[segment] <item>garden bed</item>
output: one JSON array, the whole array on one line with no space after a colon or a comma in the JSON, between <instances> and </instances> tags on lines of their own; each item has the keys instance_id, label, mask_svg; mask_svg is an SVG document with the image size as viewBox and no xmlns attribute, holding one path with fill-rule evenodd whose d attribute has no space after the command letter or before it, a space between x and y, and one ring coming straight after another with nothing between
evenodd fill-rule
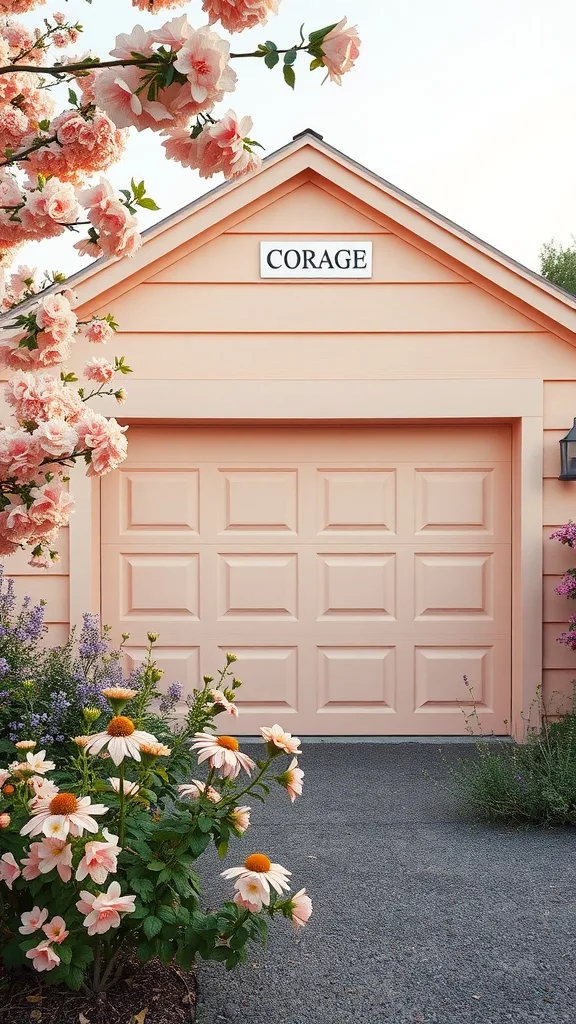
<instances>
[{"instance_id":1,"label":"garden bed","mask_svg":"<svg viewBox=\"0 0 576 1024\"><path fill-rule=\"evenodd\" d=\"M163 965L160 961L153 961L145 966L136 963L127 969L124 976L98 1002L94 997L59 986L45 986L28 971L17 974L7 974L0 965L0 1021L4 1024L107 1024L189 1024L195 1019L196 987L194 974Z\"/></svg>"}]
</instances>

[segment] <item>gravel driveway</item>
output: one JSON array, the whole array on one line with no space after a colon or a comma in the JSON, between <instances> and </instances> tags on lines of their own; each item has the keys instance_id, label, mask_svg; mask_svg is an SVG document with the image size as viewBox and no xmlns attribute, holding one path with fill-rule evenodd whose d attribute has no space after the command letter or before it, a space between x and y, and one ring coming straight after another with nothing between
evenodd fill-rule
<instances>
[{"instance_id":1,"label":"gravel driveway","mask_svg":"<svg viewBox=\"0 0 576 1024\"><path fill-rule=\"evenodd\" d=\"M266 807L253 800L253 824L244 840L233 845L226 865L239 864L250 851L261 850L293 871L295 890L305 884L314 901L314 914L307 929L295 937L288 923L280 919L271 926L268 949L253 947L246 965L229 974L218 964L200 964L198 1024L374 1024L503 1024L511 1021L538 1024L573 1024L576 1020L576 831L523 831L479 825L460 817L452 799L436 783L445 772L436 743L308 743L300 762L306 773L304 795L292 806L281 790ZM443 748L446 759L473 756L473 747L452 743ZM230 890L220 878L211 891L224 895Z\"/></svg>"}]
</instances>

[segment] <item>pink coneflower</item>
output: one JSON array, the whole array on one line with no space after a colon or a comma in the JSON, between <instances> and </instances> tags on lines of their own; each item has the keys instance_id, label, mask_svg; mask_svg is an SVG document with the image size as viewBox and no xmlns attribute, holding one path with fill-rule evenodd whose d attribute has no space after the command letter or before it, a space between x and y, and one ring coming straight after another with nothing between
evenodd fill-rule
<instances>
[{"instance_id":1,"label":"pink coneflower","mask_svg":"<svg viewBox=\"0 0 576 1024\"><path fill-rule=\"evenodd\" d=\"M277 723L270 728L264 727L260 730L265 741L271 746L288 754L299 754L301 740L289 733L284 731Z\"/></svg>"},{"instance_id":2,"label":"pink coneflower","mask_svg":"<svg viewBox=\"0 0 576 1024\"><path fill-rule=\"evenodd\" d=\"M45 838L39 844L33 844L38 846L37 855L38 869L41 874L48 874L52 869L56 869L62 881L67 882L70 880L72 873L72 846L63 839Z\"/></svg>"},{"instance_id":3,"label":"pink coneflower","mask_svg":"<svg viewBox=\"0 0 576 1024\"><path fill-rule=\"evenodd\" d=\"M238 708L234 702L229 700L222 691L215 689L211 689L209 692L215 705L234 717L238 717L239 713Z\"/></svg>"},{"instance_id":4,"label":"pink coneflower","mask_svg":"<svg viewBox=\"0 0 576 1024\"><path fill-rule=\"evenodd\" d=\"M232 826L236 832L242 834L247 830L250 824L250 816L251 808L248 806L238 806L232 811L229 816Z\"/></svg>"},{"instance_id":5,"label":"pink coneflower","mask_svg":"<svg viewBox=\"0 0 576 1024\"><path fill-rule=\"evenodd\" d=\"M56 916L49 922L43 925L42 929L49 941L59 945L65 940L69 933L66 927L66 923L62 917Z\"/></svg>"},{"instance_id":6,"label":"pink coneflower","mask_svg":"<svg viewBox=\"0 0 576 1024\"><path fill-rule=\"evenodd\" d=\"M305 926L311 915L312 911L312 902L310 898L306 893L305 887L291 898L291 916L292 922L296 930Z\"/></svg>"},{"instance_id":7,"label":"pink coneflower","mask_svg":"<svg viewBox=\"0 0 576 1024\"><path fill-rule=\"evenodd\" d=\"M302 782L304 775L304 771L298 767L297 758L293 759L285 772L276 777L278 782L286 789L292 803L297 796L301 796L303 787Z\"/></svg>"},{"instance_id":8,"label":"pink coneflower","mask_svg":"<svg viewBox=\"0 0 576 1024\"><path fill-rule=\"evenodd\" d=\"M0 880L4 881L4 882L11 891L13 883L21 874L20 868L12 853L9 852L2 855L0 859Z\"/></svg>"},{"instance_id":9,"label":"pink coneflower","mask_svg":"<svg viewBox=\"0 0 576 1024\"><path fill-rule=\"evenodd\" d=\"M46 920L49 913L47 909L41 909L37 906L33 906L32 911L22 913L21 918L22 924L18 930L22 935L32 934L40 929Z\"/></svg>"},{"instance_id":10,"label":"pink coneflower","mask_svg":"<svg viewBox=\"0 0 576 1024\"><path fill-rule=\"evenodd\" d=\"M288 891L290 886L287 880L291 873L279 864L272 863L266 855L259 853L254 853L247 858L243 866L226 869L221 873L224 878L228 880L236 879L235 886L239 899L235 898L236 902L242 901L242 905L253 912L257 912L264 906L268 906L270 901L270 889L272 888L281 895L283 891Z\"/></svg>"},{"instance_id":11,"label":"pink coneflower","mask_svg":"<svg viewBox=\"0 0 576 1024\"><path fill-rule=\"evenodd\" d=\"M52 949L51 940L45 939L32 949L26 951L26 957L32 960L32 965L37 972L49 971L58 966L60 962L60 956Z\"/></svg>"},{"instance_id":12,"label":"pink coneflower","mask_svg":"<svg viewBox=\"0 0 576 1024\"><path fill-rule=\"evenodd\" d=\"M92 841L87 843L84 849L84 855L80 861L75 876L78 881L83 880L88 874L94 883L100 885L104 883L108 874L117 872L117 857L122 850L118 845L118 836L113 835L103 828L104 841Z\"/></svg>"},{"instance_id":13,"label":"pink coneflower","mask_svg":"<svg viewBox=\"0 0 576 1024\"><path fill-rule=\"evenodd\" d=\"M23 740L15 742L15 748L21 750L28 750L32 751L36 745L36 741L30 740Z\"/></svg>"},{"instance_id":14,"label":"pink coneflower","mask_svg":"<svg viewBox=\"0 0 576 1024\"><path fill-rule=\"evenodd\" d=\"M85 830L92 833L97 833L99 827L93 815L101 815L107 812L108 808L102 804L91 804L90 797L77 798L73 793L59 793L51 799L40 799L32 811L33 817L22 828L20 834L33 836L43 832L49 838L65 839L69 834L74 837L81 836Z\"/></svg>"},{"instance_id":15,"label":"pink coneflower","mask_svg":"<svg viewBox=\"0 0 576 1024\"><path fill-rule=\"evenodd\" d=\"M194 800L198 799L201 794L214 803L218 803L221 799L220 794L211 786L206 787L205 783L198 780L192 780L191 784L178 785L178 789L182 797Z\"/></svg>"},{"instance_id":16,"label":"pink coneflower","mask_svg":"<svg viewBox=\"0 0 576 1024\"><path fill-rule=\"evenodd\" d=\"M255 762L239 750L239 743L234 737L226 736L215 736L206 732L195 733L194 741L191 745L192 749L198 751L198 764L208 760L210 766L216 770L221 777L235 779L242 768L250 775L251 769L255 767Z\"/></svg>"},{"instance_id":17,"label":"pink coneflower","mask_svg":"<svg viewBox=\"0 0 576 1024\"><path fill-rule=\"evenodd\" d=\"M92 754L98 754L106 745L114 764L119 765L126 757L130 757L137 761L141 761L140 749L143 744L157 744L157 739L151 734L141 730L137 730L133 721L125 716L117 715L110 720L105 731L93 735L86 747L86 751Z\"/></svg>"},{"instance_id":18,"label":"pink coneflower","mask_svg":"<svg viewBox=\"0 0 576 1024\"><path fill-rule=\"evenodd\" d=\"M86 915L83 923L88 931L88 935L103 934L111 928L117 928L120 924L120 913L130 913L134 911L135 895L121 896L121 889L118 882L114 881L109 886L107 892L95 894L85 891L80 892L81 899L76 903L77 910Z\"/></svg>"}]
</instances>

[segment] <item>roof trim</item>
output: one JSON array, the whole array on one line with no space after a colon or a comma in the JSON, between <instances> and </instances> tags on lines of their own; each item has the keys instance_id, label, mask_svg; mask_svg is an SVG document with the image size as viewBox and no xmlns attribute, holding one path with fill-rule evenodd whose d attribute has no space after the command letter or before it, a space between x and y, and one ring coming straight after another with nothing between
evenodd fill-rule
<instances>
[{"instance_id":1,"label":"roof trim","mask_svg":"<svg viewBox=\"0 0 576 1024\"><path fill-rule=\"evenodd\" d=\"M547 310L539 310L548 320L558 323L564 337L576 345L576 315L572 326L563 321L569 309L576 314L576 296L551 282L406 192L324 140L322 136L308 127L289 142L265 158L261 170L245 178L230 182L223 182L145 230L142 234L144 242L149 242L200 209L206 207L254 181L267 170L305 147L309 147L333 159L339 164L363 177L391 196L456 237L465 241L487 257L526 281L535 289L534 294L544 292L562 305L565 313L558 319ZM126 259L102 257L69 277L66 281L66 286L76 289L107 268L119 263L126 265L126 277L131 277ZM516 293L516 298L538 311L538 304ZM0 323L12 318L14 314L14 309L0 317ZM19 306L18 311L31 307L36 300L32 299ZM63 289L61 284L46 289L46 293ZM515 290L508 285L504 288L510 295L515 296ZM107 291L109 286L105 286L101 292ZM437 243L438 250L443 247Z\"/></svg>"}]
</instances>

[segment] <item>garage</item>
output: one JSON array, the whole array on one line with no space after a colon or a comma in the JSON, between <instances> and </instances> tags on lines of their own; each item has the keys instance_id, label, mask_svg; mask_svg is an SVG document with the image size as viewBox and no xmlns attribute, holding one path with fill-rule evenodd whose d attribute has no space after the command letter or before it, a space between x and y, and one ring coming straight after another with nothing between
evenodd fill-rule
<instances>
[{"instance_id":1,"label":"garage","mask_svg":"<svg viewBox=\"0 0 576 1024\"><path fill-rule=\"evenodd\" d=\"M484 729L504 734L510 717L511 601L511 426L390 425L236 426L151 425L130 427L130 456L119 472L104 478L102 489L102 615L116 635L130 633L125 650L132 664L141 661L148 631L159 631L158 658L169 679L179 678L188 692L221 664L226 650L238 655L237 674L243 681L235 730L251 736L268 719L281 720L291 731L305 735L410 735L462 733L470 696L462 677L468 677Z\"/></svg>"}]
</instances>

